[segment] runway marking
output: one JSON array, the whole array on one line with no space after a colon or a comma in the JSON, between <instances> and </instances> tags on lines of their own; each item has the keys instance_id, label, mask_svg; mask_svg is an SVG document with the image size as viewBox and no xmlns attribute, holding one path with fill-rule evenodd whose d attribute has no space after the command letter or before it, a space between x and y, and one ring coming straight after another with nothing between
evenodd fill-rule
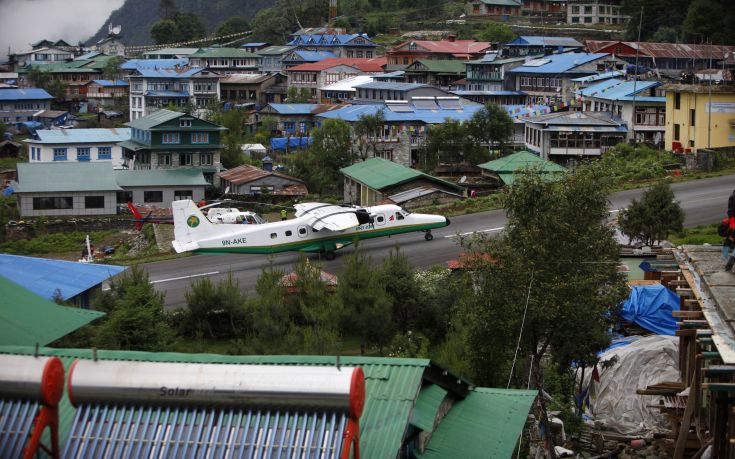
<instances>
[{"instance_id":1,"label":"runway marking","mask_svg":"<svg viewBox=\"0 0 735 459\"><path fill-rule=\"evenodd\" d=\"M498 228L493 228L481 230L473 231L457 234L447 235L443 237L448 238L454 238L458 236L465 236L474 234L479 233L485 233L497 231L500 231L504 229L504 227L496 227Z\"/></svg>"},{"instance_id":2,"label":"runway marking","mask_svg":"<svg viewBox=\"0 0 735 459\"><path fill-rule=\"evenodd\" d=\"M208 272L210 273L205 273L192 275L173 278L167 279L163 279L149 282L152 284L162 283L171 281L175 281L180 280L192 278L204 276L219 274L219 272Z\"/></svg>"}]
</instances>

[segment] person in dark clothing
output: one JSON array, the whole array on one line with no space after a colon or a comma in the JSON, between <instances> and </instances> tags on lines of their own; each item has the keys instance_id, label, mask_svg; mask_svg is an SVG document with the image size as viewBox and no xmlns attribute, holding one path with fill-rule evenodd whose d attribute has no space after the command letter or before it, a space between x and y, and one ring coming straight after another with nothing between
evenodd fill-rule
<instances>
[{"instance_id":1,"label":"person in dark clothing","mask_svg":"<svg viewBox=\"0 0 735 459\"><path fill-rule=\"evenodd\" d=\"M727 235L723 244L729 246L729 257L725 269L726 271L730 271L735 264L735 189L729 197L727 211L728 222Z\"/></svg>"}]
</instances>

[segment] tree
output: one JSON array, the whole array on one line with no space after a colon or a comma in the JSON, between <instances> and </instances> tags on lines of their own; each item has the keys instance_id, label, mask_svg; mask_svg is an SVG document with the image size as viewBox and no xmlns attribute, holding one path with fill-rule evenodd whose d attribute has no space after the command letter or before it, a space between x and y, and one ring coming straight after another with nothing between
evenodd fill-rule
<instances>
[{"instance_id":1,"label":"tree","mask_svg":"<svg viewBox=\"0 0 735 459\"><path fill-rule=\"evenodd\" d=\"M491 257L476 256L472 272L473 292L464 311L468 352L477 383L487 385L506 385L510 374L517 384L525 386L530 367L532 387L541 387L541 362L549 358L563 371L570 369L572 363L596 362L596 353L611 342L607 331L617 316L617 306L628 295L624 276L616 272L618 249L612 229L607 226L607 196L611 183L605 170L598 163L579 167L575 172L556 182L545 181L540 174L522 174L506 193L504 205L509 219L501 239L484 239L471 246L476 253L490 254Z\"/></svg>"},{"instance_id":2,"label":"tree","mask_svg":"<svg viewBox=\"0 0 735 459\"><path fill-rule=\"evenodd\" d=\"M153 24L150 31L151 38L153 39L156 44L160 44L171 43L179 41L180 32L177 23L172 19L163 19Z\"/></svg>"},{"instance_id":3,"label":"tree","mask_svg":"<svg viewBox=\"0 0 735 459\"><path fill-rule=\"evenodd\" d=\"M511 30L509 26L501 22L489 21L485 27L477 36L479 40L494 43L500 43L502 44L510 42L516 37L516 34Z\"/></svg>"},{"instance_id":4,"label":"tree","mask_svg":"<svg viewBox=\"0 0 735 459\"><path fill-rule=\"evenodd\" d=\"M288 37L289 31L294 29L294 25L290 19L290 15L285 15L285 8L279 8L277 5L273 7L259 10L251 22L252 35L253 39L273 43L284 43L288 41Z\"/></svg>"},{"instance_id":5,"label":"tree","mask_svg":"<svg viewBox=\"0 0 735 459\"><path fill-rule=\"evenodd\" d=\"M31 67L26 74L26 78L32 85L36 87L45 89L48 85L51 80L51 73L42 70L36 66L31 66Z\"/></svg>"},{"instance_id":6,"label":"tree","mask_svg":"<svg viewBox=\"0 0 735 459\"><path fill-rule=\"evenodd\" d=\"M632 240L637 239L648 245L666 239L670 233L683 231L684 214L678 202L676 202L674 194L667 182L661 182L644 192L640 201L634 199L629 207L621 211L619 217L619 223L621 231Z\"/></svg>"},{"instance_id":7,"label":"tree","mask_svg":"<svg viewBox=\"0 0 735 459\"><path fill-rule=\"evenodd\" d=\"M122 78L124 74L120 66L126 61L120 56L114 56L108 60L103 70L103 74L104 78L110 80L114 81Z\"/></svg>"},{"instance_id":8,"label":"tree","mask_svg":"<svg viewBox=\"0 0 735 459\"><path fill-rule=\"evenodd\" d=\"M404 256L397 247L390 252L388 257L384 259L381 276L381 284L385 286L385 290L392 299L392 325L397 332L404 334L415 328L415 321L422 313L421 290L414 276L413 270L406 256Z\"/></svg>"},{"instance_id":9,"label":"tree","mask_svg":"<svg viewBox=\"0 0 735 459\"><path fill-rule=\"evenodd\" d=\"M344 121L339 119L327 119L321 126L313 131L314 143L308 153L308 157L304 158L302 174L309 184L310 189L321 190L326 187L341 188L342 177L338 169L351 165L355 159L351 144L350 126Z\"/></svg>"},{"instance_id":10,"label":"tree","mask_svg":"<svg viewBox=\"0 0 735 459\"><path fill-rule=\"evenodd\" d=\"M256 283L257 298L250 302L249 307L253 322L251 336L254 352L261 354L295 353L300 345L301 337L287 310L285 303L285 289L280 283L281 279L285 273L274 266L271 259L271 264L263 270Z\"/></svg>"},{"instance_id":11,"label":"tree","mask_svg":"<svg viewBox=\"0 0 735 459\"><path fill-rule=\"evenodd\" d=\"M207 31L202 21L200 16L194 13L177 12L175 16L175 21L178 27L179 33L178 41L187 41L196 40L204 37Z\"/></svg>"},{"instance_id":12,"label":"tree","mask_svg":"<svg viewBox=\"0 0 735 459\"><path fill-rule=\"evenodd\" d=\"M185 291L188 314L188 331L191 336L204 336L210 338L231 338L243 335L246 327L244 306L247 298L240 290L239 284L230 273L226 278L214 285L207 276L193 283L190 290Z\"/></svg>"},{"instance_id":13,"label":"tree","mask_svg":"<svg viewBox=\"0 0 735 459\"><path fill-rule=\"evenodd\" d=\"M425 171L431 172L441 163L447 163L454 164L466 162L474 164L487 160L488 155L488 149L480 147L479 143L472 139L469 133L467 124L447 118L444 123L430 126L427 140L420 152L419 167Z\"/></svg>"},{"instance_id":14,"label":"tree","mask_svg":"<svg viewBox=\"0 0 735 459\"><path fill-rule=\"evenodd\" d=\"M639 33L639 24L642 10L643 18L640 33L640 37L641 41L650 41L652 37L662 25L679 29L686 15L689 5L692 0L623 0L622 5L622 11L631 17L626 30L626 39L631 40L637 40Z\"/></svg>"},{"instance_id":15,"label":"tree","mask_svg":"<svg viewBox=\"0 0 735 459\"><path fill-rule=\"evenodd\" d=\"M385 123L385 114L382 108L373 114L364 114L359 116L358 120L354 124L354 134L356 138L356 145L359 157L364 161L369 157L369 153L375 153L377 143L383 138L383 130Z\"/></svg>"},{"instance_id":16,"label":"tree","mask_svg":"<svg viewBox=\"0 0 735 459\"><path fill-rule=\"evenodd\" d=\"M235 33L248 31L250 29L250 25L246 19L240 16L233 16L228 19L220 24L216 32L217 36L229 35Z\"/></svg>"},{"instance_id":17,"label":"tree","mask_svg":"<svg viewBox=\"0 0 735 459\"><path fill-rule=\"evenodd\" d=\"M309 88L297 88L293 86L288 88L286 102L291 103L307 103L311 98L311 94Z\"/></svg>"},{"instance_id":18,"label":"tree","mask_svg":"<svg viewBox=\"0 0 735 459\"><path fill-rule=\"evenodd\" d=\"M160 0L159 5L159 16L164 19L173 19L178 11L174 0Z\"/></svg>"},{"instance_id":19,"label":"tree","mask_svg":"<svg viewBox=\"0 0 735 459\"><path fill-rule=\"evenodd\" d=\"M164 304L164 294L156 292L145 271L135 264L131 269L116 280L111 281L110 290L101 293L96 302L95 308L107 312L106 321L96 329L94 341L96 346L109 349L115 349L149 351L162 351L166 349L172 338L172 333L167 323L163 308Z\"/></svg>"},{"instance_id":20,"label":"tree","mask_svg":"<svg viewBox=\"0 0 735 459\"><path fill-rule=\"evenodd\" d=\"M488 103L474 114L467 125L467 130L470 136L478 141L491 147L497 145L498 149L502 150L506 141L513 135L514 127L514 122L503 107L496 104Z\"/></svg>"},{"instance_id":21,"label":"tree","mask_svg":"<svg viewBox=\"0 0 735 459\"><path fill-rule=\"evenodd\" d=\"M676 43L678 39L677 29L669 26L660 26L651 38L651 41L659 43Z\"/></svg>"},{"instance_id":22,"label":"tree","mask_svg":"<svg viewBox=\"0 0 735 459\"><path fill-rule=\"evenodd\" d=\"M380 279L380 271L373 266L372 260L357 247L355 251L345 257L342 271L339 278L338 294L343 306L343 315L342 320L343 328L346 332L360 337L360 351L364 356L366 344L375 344L381 351L389 343L393 335L393 330L390 326L392 301Z\"/></svg>"}]
</instances>

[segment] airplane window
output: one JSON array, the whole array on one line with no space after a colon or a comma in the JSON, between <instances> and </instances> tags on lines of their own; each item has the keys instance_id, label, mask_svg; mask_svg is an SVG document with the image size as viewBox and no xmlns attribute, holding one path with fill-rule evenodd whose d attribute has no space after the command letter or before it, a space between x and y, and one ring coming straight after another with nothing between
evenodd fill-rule
<instances>
[{"instance_id":1,"label":"airplane window","mask_svg":"<svg viewBox=\"0 0 735 459\"><path fill-rule=\"evenodd\" d=\"M289 230L285 232L285 235L288 236L292 236L292 231Z\"/></svg>"},{"instance_id":2,"label":"airplane window","mask_svg":"<svg viewBox=\"0 0 735 459\"><path fill-rule=\"evenodd\" d=\"M306 232L307 232L305 228L299 228L299 234L304 235L302 234L306 234Z\"/></svg>"},{"instance_id":3,"label":"airplane window","mask_svg":"<svg viewBox=\"0 0 735 459\"><path fill-rule=\"evenodd\" d=\"M396 212L396 216L397 220L403 220L404 218L403 214L400 212Z\"/></svg>"},{"instance_id":4,"label":"airplane window","mask_svg":"<svg viewBox=\"0 0 735 459\"><path fill-rule=\"evenodd\" d=\"M384 217L383 216L379 216L377 219L378 222L382 222L384 221Z\"/></svg>"},{"instance_id":5,"label":"airplane window","mask_svg":"<svg viewBox=\"0 0 735 459\"><path fill-rule=\"evenodd\" d=\"M271 239L275 239L277 237L277 233L271 233L270 236Z\"/></svg>"}]
</instances>

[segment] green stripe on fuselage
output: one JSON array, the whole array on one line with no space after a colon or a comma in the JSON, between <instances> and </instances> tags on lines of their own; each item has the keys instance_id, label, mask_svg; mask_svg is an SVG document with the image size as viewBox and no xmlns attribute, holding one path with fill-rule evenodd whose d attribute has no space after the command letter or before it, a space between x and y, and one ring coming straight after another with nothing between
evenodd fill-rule
<instances>
[{"instance_id":1,"label":"green stripe on fuselage","mask_svg":"<svg viewBox=\"0 0 735 459\"><path fill-rule=\"evenodd\" d=\"M446 223L436 222L438 223L420 224L369 230L330 236L317 239L313 238L281 244L275 244L271 246L256 246L209 248L201 248L193 251L197 253L249 253L264 254L291 251L318 252L331 250L335 250L337 244L347 245L352 244L355 240L359 240L418 231L426 231L432 229L446 227Z\"/></svg>"}]
</instances>

